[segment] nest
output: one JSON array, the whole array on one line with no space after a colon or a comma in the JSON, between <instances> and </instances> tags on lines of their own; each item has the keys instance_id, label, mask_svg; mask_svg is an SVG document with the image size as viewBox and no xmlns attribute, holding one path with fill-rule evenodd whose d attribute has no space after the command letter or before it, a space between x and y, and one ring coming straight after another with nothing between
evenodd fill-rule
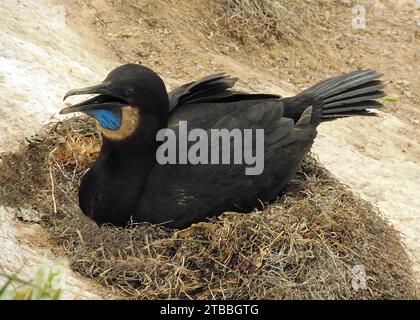
<instances>
[{"instance_id":1,"label":"nest","mask_svg":"<svg viewBox=\"0 0 420 320\"><path fill-rule=\"evenodd\" d=\"M116 295L134 299L330 299L407 299L416 298L415 286L410 261L400 241L400 236L389 223L373 206L357 197L330 175L313 157L309 156L283 196L279 200L262 211L246 214L226 213L217 218L181 231L170 230L146 224L137 224L125 229L108 226L99 227L83 215L78 207L77 194L80 179L95 159L100 147L100 139L91 121L85 118L74 118L65 122L51 123L16 153L2 155L0 173L0 204L34 209L44 214L41 223L70 260L72 268L82 275L93 279L113 290Z\"/></svg>"}]
</instances>

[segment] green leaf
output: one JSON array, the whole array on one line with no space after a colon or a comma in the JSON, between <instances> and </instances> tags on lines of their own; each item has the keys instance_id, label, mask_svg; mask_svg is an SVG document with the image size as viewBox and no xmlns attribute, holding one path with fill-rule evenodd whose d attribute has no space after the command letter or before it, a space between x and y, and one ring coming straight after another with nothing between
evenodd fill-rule
<instances>
[{"instance_id":1,"label":"green leaf","mask_svg":"<svg viewBox=\"0 0 420 320\"><path fill-rule=\"evenodd\" d=\"M6 291L10 285L11 285L13 280L10 278L8 278L8 279L2 288L0 288L0 301L2 298L6 298Z\"/></svg>"},{"instance_id":2,"label":"green leaf","mask_svg":"<svg viewBox=\"0 0 420 320\"><path fill-rule=\"evenodd\" d=\"M397 97L386 96L386 97L381 98L382 101L389 102L395 102L399 101L399 98Z\"/></svg>"}]
</instances>

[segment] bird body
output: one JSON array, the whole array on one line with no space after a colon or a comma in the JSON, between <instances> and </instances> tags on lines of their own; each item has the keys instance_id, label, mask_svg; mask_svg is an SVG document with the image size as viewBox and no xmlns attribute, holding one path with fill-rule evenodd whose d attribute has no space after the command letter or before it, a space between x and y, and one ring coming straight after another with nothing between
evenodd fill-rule
<instances>
[{"instance_id":1,"label":"bird body","mask_svg":"<svg viewBox=\"0 0 420 320\"><path fill-rule=\"evenodd\" d=\"M330 79L308 89L294 97L282 99L275 95L249 94L232 90L236 79L223 74L216 74L182 86L167 94L163 81L152 71L146 67L130 64L114 69L101 85L70 91L66 96L78 94L97 93L95 98L64 109L62 113L82 111L96 118L103 135L103 145L98 159L82 180L79 192L79 201L83 212L97 222L125 226L129 220L159 224L174 228L181 228L228 211L248 212L279 195L293 176L312 145L317 133L316 128L323 121L355 115L373 115L368 111L382 106L375 99L382 97L384 85L378 80L381 75L373 71L359 71ZM246 175L247 163L242 161L227 164L210 162L214 139L211 134L218 129L243 133L247 130L263 132L263 143L255 143L256 151L263 152L263 170L258 174ZM179 143L182 135L180 127L184 121L188 126L188 133L201 132L213 139L203 147L200 153L208 149L208 161L200 164L184 163L159 164L156 157L162 144L155 140L160 129L172 129ZM228 153L231 159L235 157L234 142L227 149L218 144L218 154ZM194 141L187 141L187 150L194 146Z\"/></svg>"}]
</instances>

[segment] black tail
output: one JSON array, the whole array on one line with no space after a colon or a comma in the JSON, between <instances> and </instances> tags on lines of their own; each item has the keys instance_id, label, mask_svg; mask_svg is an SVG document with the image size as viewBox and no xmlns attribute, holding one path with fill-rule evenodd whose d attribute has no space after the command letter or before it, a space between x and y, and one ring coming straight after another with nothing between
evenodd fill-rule
<instances>
[{"instance_id":1,"label":"black tail","mask_svg":"<svg viewBox=\"0 0 420 320\"><path fill-rule=\"evenodd\" d=\"M321 105L320 110L320 114L318 114L318 121L325 121L333 119L357 115L376 115L370 110L381 108L382 104L375 100L385 96L384 89L385 85L378 79L383 76L375 71L367 70L362 71L357 71L329 79L305 90L295 97L283 99L284 105L284 116L293 118L296 123L306 108L315 103Z\"/></svg>"}]
</instances>

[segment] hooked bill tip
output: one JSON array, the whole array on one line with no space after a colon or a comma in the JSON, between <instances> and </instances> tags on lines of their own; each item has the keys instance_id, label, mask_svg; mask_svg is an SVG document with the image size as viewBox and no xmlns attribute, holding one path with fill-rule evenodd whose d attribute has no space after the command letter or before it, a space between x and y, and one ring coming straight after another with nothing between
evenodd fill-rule
<instances>
[{"instance_id":1,"label":"hooked bill tip","mask_svg":"<svg viewBox=\"0 0 420 320\"><path fill-rule=\"evenodd\" d=\"M70 91L66 93L63 98L63 102L65 102L68 97L71 96L71 91Z\"/></svg>"},{"instance_id":2,"label":"hooked bill tip","mask_svg":"<svg viewBox=\"0 0 420 320\"><path fill-rule=\"evenodd\" d=\"M64 108L60 110L59 113L61 115L67 114L67 110L66 109L68 108Z\"/></svg>"},{"instance_id":3,"label":"hooked bill tip","mask_svg":"<svg viewBox=\"0 0 420 320\"><path fill-rule=\"evenodd\" d=\"M75 94L76 90L71 90L69 91L65 94L63 98L63 102L67 100L66 99Z\"/></svg>"}]
</instances>

